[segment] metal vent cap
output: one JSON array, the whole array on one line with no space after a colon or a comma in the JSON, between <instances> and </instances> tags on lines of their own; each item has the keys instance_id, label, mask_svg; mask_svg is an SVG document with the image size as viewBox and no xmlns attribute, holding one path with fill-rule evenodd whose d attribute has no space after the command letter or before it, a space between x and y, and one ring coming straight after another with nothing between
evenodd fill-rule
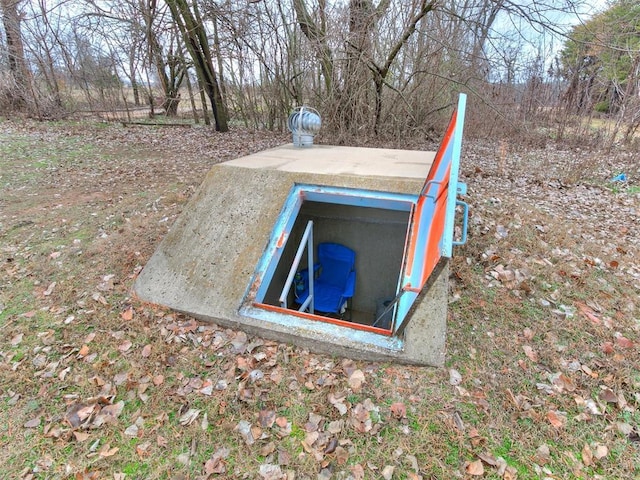
<instances>
[{"instance_id":1,"label":"metal vent cap","mask_svg":"<svg viewBox=\"0 0 640 480\"><path fill-rule=\"evenodd\" d=\"M288 127L292 134L294 147L311 147L313 144L313 138L320 130L322 121L319 112L311 107L303 106L295 108L288 118Z\"/></svg>"}]
</instances>

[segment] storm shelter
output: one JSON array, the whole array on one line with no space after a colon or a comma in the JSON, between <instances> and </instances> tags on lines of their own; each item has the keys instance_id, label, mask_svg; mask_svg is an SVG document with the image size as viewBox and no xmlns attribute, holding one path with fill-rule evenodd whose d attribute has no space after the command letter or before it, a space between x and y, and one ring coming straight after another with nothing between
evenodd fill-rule
<instances>
[{"instance_id":1,"label":"storm shelter","mask_svg":"<svg viewBox=\"0 0 640 480\"><path fill-rule=\"evenodd\" d=\"M444 363L448 286L448 260L452 254L456 206L461 207L462 237L466 237L466 205L455 197L466 189L457 182L466 98L462 95L438 152L430 152L317 145L307 149L286 145L213 166L202 185L136 280L135 289L140 299L165 305L200 319L322 352L349 357L439 366ZM338 301L328 306L334 293Z\"/></svg>"}]
</instances>

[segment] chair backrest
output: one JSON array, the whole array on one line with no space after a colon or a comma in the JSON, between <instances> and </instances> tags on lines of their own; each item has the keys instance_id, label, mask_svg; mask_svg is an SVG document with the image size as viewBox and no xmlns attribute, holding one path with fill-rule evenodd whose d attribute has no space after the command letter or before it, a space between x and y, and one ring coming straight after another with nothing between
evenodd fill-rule
<instances>
[{"instance_id":1,"label":"chair backrest","mask_svg":"<svg viewBox=\"0 0 640 480\"><path fill-rule=\"evenodd\" d=\"M355 252L344 245L333 243L322 243L318 245L318 261L321 266L320 276L318 280L324 283L344 288L350 273L354 268L355 264Z\"/></svg>"}]
</instances>

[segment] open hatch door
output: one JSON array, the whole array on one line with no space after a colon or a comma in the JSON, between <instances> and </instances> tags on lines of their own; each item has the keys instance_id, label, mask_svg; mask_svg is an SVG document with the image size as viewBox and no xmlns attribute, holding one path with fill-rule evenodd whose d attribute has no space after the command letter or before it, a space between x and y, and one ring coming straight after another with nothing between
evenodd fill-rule
<instances>
[{"instance_id":1,"label":"open hatch door","mask_svg":"<svg viewBox=\"0 0 640 480\"><path fill-rule=\"evenodd\" d=\"M458 183L458 179L466 101L466 94L460 94L457 108L454 112L443 139L416 203L410 230L403 271L394 303L397 303L394 327L394 333L399 334L406 325L415 302L437 270L438 265L452 257L452 245L465 243L466 239L467 207L465 203L456 199L457 193L466 194L466 185ZM453 241L456 204L464 206L463 235L459 242Z\"/></svg>"}]
</instances>

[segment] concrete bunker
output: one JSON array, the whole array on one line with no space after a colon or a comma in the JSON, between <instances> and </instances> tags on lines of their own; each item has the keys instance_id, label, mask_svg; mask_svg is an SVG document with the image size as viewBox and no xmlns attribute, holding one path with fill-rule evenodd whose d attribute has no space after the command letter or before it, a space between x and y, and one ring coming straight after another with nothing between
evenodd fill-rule
<instances>
[{"instance_id":1,"label":"concrete bunker","mask_svg":"<svg viewBox=\"0 0 640 480\"><path fill-rule=\"evenodd\" d=\"M304 149L286 145L213 166L203 184L135 281L135 290L140 299L168 306L197 318L321 352L357 358L439 366L444 363L448 286L448 260L452 255L455 207L463 204L455 198L465 188L457 182L461 146L465 99L463 94L438 152L362 148L319 145ZM283 305L281 295L289 277L308 264L309 251L328 241L351 247L355 252L355 291L348 305L348 315L328 315L307 310L300 311L290 290ZM309 223L313 223L313 239L292 271L292 264ZM466 206L461 227L466 230Z\"/></svg>"}]
</instances>

